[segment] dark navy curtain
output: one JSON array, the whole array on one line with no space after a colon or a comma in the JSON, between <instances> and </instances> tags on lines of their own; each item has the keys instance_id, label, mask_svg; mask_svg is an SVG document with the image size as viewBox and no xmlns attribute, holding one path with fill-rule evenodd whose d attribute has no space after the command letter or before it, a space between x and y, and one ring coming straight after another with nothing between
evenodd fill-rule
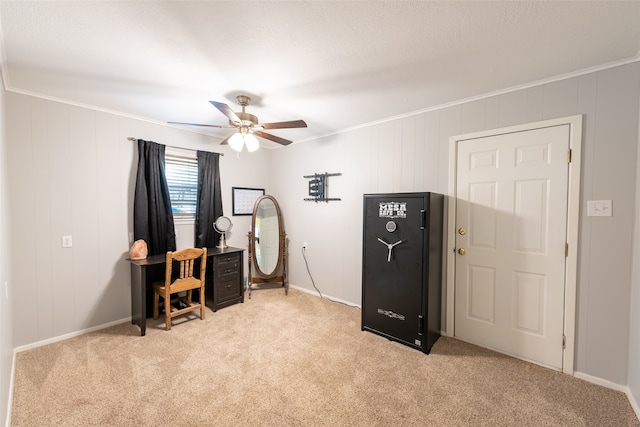
<instances>
[{"instance_id":1,"label":"dark navy curtain","mask_svg":"<svg viewBox=\"0 0 640 427\"><path fill-rule=\"evenodd\" d=\"M213 224L218 217L223 215L219 163L220 154L203 151L197 151L198 169L198 181L197 202L195 226L195 247L205 247L209 248L214 247L219 243L220 234L214 231Z\"/></svg>"},{"instance_id":2,"label":"dark navy curtain","mask_svg":"<svg viewBox=\"0 0 640 427\"><path fill-rule=\"evenodd\" d=\"M164 254L168 251L176 251L176 244L174 223L169 192L165 172L165 146L154 142L138 139L138 165L134 201L134 240L142 239L147 243L148 255Z\"/></svg>"}]
</instances>

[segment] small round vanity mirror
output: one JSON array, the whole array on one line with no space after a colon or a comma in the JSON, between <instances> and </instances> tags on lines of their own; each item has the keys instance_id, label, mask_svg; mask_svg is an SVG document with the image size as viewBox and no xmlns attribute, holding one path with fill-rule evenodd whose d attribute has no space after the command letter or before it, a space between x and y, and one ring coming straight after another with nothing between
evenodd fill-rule
<instances>
[{"instance_id":1,"label":"small round vanity mirror","mask_svg":"<svg viewBox=\"0 0 640 427\"><path fill-rule=\"evenodd\" d=\"M221 234L219 243L216 247L222 249L227 247L226 243L225 234L227 232L231 229L232 225L231 221L228 217L224 216L219 216L216 220L213 225L215 231Z\"/></svg>"}]
</instances>

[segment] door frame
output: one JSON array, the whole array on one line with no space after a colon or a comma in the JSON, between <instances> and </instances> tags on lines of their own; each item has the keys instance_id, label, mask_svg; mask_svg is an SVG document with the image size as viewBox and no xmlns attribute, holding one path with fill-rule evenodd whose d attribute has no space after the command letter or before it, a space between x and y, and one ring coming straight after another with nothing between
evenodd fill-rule
<instances>
[{"instance_id":1,"label":"door frame","mask_svg":"<svg viewBox=\"0 0 640 427\"><path fill-rule=\"evenodd\" d=\"M578 240L580 215L581 171L581 159L583 115L566 117L453 136L449 138L449 176L447 225L446 288L446 330L443 335L455 337L455 294L456 288L455 265L456 190L457 186L457 167L458 145L460 141L517 132L527 131L542 128L563 125L569 125L569 148L571 152L571 162L569 163L567 221L567 232L566 241L568 245L568 253L565 260L564 328L565 344L563 355L562 372L573 375L574 370L577 282Z\"/></svg>"}]
</instances>

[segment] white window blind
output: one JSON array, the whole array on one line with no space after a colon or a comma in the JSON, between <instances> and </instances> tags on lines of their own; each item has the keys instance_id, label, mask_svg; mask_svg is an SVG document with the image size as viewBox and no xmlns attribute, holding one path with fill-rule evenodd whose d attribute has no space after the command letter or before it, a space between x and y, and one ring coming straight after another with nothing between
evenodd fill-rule
<instances>
[{"instance_id":1,"label":"white window blind","mask_svg":"<svg viewBox=\"0 0 640 427\"><path fill-rule=\"evenodd\" d=\"M197 160L195 154L191 157L187 155L179 155L167 152L165 155L166 175L174 218L183 219L195 219L196 206L197 200L198 170Z\"/></svg>"}]
</instances>

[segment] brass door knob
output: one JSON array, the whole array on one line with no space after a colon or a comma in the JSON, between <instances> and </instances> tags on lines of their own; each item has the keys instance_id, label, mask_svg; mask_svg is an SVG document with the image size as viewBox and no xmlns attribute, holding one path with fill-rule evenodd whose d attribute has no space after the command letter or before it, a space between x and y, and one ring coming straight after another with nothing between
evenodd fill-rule
<instances>
[{"instance_id":1,"label":"brass door knob","mask_svg":"<svg viewBox=\"0 0 640 427\"><path fill-rule=\"evenodd\" d=\"M458 233L461 235L465 235L466 233L466 229L462 227L460 229L459 227Z\"/></svg>"},{"instance_id":2,"label":"brass door knob","mask_svg":"<svg viewBox=\"0 0 640 427\"><path fill-rule=\"evenodd\" d=\"M461 255L465 255L466 253L466 252L465 248L460 248L459 247L458 252Z\"/></svg>"}]
</instances>

